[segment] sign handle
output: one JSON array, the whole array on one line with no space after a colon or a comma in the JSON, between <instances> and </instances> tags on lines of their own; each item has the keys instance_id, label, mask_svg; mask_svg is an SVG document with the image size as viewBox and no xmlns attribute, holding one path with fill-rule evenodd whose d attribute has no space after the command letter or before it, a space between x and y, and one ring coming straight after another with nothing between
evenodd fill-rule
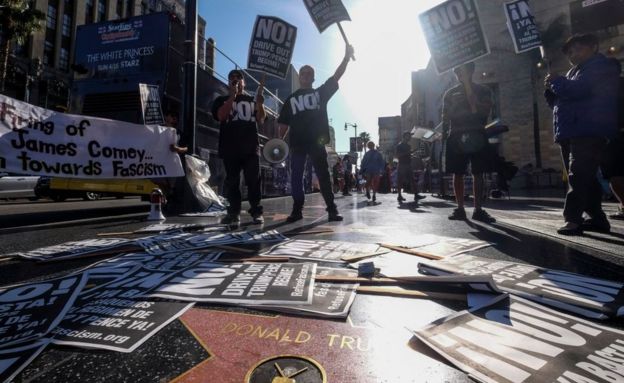
<instances>
[{"instance_id":1,"label":"sign handle","mask_svg":"<svg viewBox=\"0 0 624 383\"><path fill-rule=\"evenodd\" d=\"M337 25L345 43L348 45L350 45L346 35L340 23L338 21ZM351 58L354 62L355 60L354 54L352 54Z\"/></svg>"}]
</instances>

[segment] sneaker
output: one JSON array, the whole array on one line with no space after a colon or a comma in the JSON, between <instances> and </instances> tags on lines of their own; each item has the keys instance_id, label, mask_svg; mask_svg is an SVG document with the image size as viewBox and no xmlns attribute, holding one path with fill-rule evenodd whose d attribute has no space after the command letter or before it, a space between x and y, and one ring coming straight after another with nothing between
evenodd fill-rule
<instances>
[{"instance_id":1,"label":"sneaker","mask_svg":"<svg viewBox=\"0 0 624 383\"><path fill-rule=\"evenodd\" d=\"M252 223L255 224L263 224L264 222L264 218L262 214L252 214Z\"/></svg>"},{"instance_id":2,"label":"sneaker","mask_svg":"<svg viewBox=\"0 0 624 383\"><path fill-rule=\"evenodd\" d=\"M376 202L376 194L373 194L372 198L373 204Z\"/></svg>"},{"instance_id":3,"label":"sneaker","mask_svg":"<svg viewBox=\"0 0 624 383\"><path fill-rule=\"evenodd\" d=\"M481 209L475 209L472 215L472 219L478 221L486 223L492 223L496 222L496 219L487 213L485 210Z\"/></svg>"},{"instance_id":4,"label":"sneaker","mask_svg":"<svg viewBox=\"0 0 624 383\"><path fill-rule=\"evenodd\" d=\"M419 194L415 194L414 199L415 201L426 198L426 196Z\"/></svg>"},{"instance_id":5,"label":"sneaker","mask_svg":"<svg viewBox=\"0 0 624 383\"><path fill-rule=\"evenodd\" d=\"M604 233L610 233L611 227L609 223L606 219L602 220L596 220L591 218L584 220L581 226L583 231L590 231Z\"/></svg>"},{"instance_id":6,"label":"sneaker","mask_svg":"<svg viewBox=\"0 0 624 383\"><path fill-rule=\"evenodd\" d=\"M298 221L302 219L303 219L303 217L302 212L298 211L294 211L286 218L286 222L290 223Z\"/></svg>"},{"instance_id":7,"label":"sneaker","mask_svg":"<svg viewBox=\"0 0 624 383\"><path fill-rule=\"evenodd\" d=\"M220 223L223 224L228 225L231 227L238 227L240 223L240 216L237 214L229 214L229 212L226 216L221 219Z\"/></svg>"},{"instance_id":8,"label":"sneaker","mask_svg":"<svg viewBox=\"0 0 624 383\"><path fill-rule=\"evenodd\" d=\"M617 213L611 214L610 213L609 218L617 220L624 220L624 209L621 207L619 207Z\"/></svg>"},{"instance_id":9,"label":"sneaker","mask_svg":"<svg viewBox=\"0 0 624 383\"><path fill-rule=\"evenodd\" d=\"M462 208L455 208L451 214L448 217L449 220L466 220L467 218L465 210Z\"/></svg>"},{"instance_id":10,"label":"sneaker","mask_svg":"<svg viewBox=\"0 0 624 383\"><path fill-rule=\"evenodd\" d=\"M571 222L566 222L566 224L558 229L556 233L563 235L582 235L583 231L583 229L581 225Z\"/></svg>"},{"instance_id":11,"label":"sneaker","mask_svg":"<svg viewBox=\"0 0 624 383\"><path fill-rule=\"evenodd\" d=\"M397 197L397 201L400 203L406 200L405 198L400 195Z\"/></svg>"},{"instance_id":12,"label":"sneaker","mask_svg":"<svg viewBox=\"0 0 624 383\"><path fill-rule=\"evenodd\" d=\"M370 192L368 191L366 191L366 195L365 193L367 199L370 199L371 197Z\"/></svg>"},{"instance_id":13,"label":"sneaker","mask_svg":"<svg viewBox=\"0 0 624 383\"><path fill-rule=\"evenodd\" d=\"M332 211L334 212L329 212L328 221L342 221L343 219L343 217L336 211Z\"/></svg>"}]
</instances>

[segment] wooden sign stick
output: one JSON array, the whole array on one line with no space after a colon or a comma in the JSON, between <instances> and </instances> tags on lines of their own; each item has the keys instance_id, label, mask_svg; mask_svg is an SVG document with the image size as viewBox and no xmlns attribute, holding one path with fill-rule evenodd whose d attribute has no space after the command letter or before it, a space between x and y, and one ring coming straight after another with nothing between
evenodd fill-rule
<instances>
[{"instance_id":1,"label":"wooden sign stick","mask_svg":"<svg viewBox=\"0 0 624 383\"><path fill-rule=\"evenodd\" d=\"M380 246L393 250L404 253L418 256L429 259L435 260L439 260L444 258L444 257L433 254L420 251L390 244L384 243L379 243Z\"/></svg>"}]
</instances>

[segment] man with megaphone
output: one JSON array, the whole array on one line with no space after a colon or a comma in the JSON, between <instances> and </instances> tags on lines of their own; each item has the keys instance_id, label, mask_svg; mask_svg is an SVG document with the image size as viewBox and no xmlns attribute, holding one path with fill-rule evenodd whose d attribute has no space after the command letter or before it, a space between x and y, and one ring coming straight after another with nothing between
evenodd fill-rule
<instances>
[{"instance_id":1,"label":"man with megaphone","mask_svg":"<svg viewBox=\"0 0 624 383\"><path fill-rule=\"evenodd\" d=\"M248 198L250 205L249 213L252 217L253 223L260 224L264 222L263 215L263 208L260 204L261 199L259 153L260 155L257 123L263 123L266 116L263 104L264 100L263 94L264 76L261 81L257 91L255 101L252 96L244 94L245 85L243 72L235 69L228 73L229 95L219 97L214 101L212 109L213 117L220 122L219 147L219 157L223 159L226 175L225 181L226 193L229 204L226 215L220 222L237 228L240 223L241 195L240 186L240 174L242 170L248 190Z\"/></svg>"},{"instance_id":2,"label":"man with megaphone","mask_svg":"<svg viewBox=\"0 0 624 383\"><path fill-rule=\"evenodd\" d=\"M326 204L329 217L329 221L342 221L343 217L339 215L337 208L334 202L334 195L332 191L325 145L329 143L329 125L327 113L327 103L338 89L338 81L344 73L348 63L353 54L353 46L346 44L345 51L345 56L333 75L322 85L316 89L312 87L315 71L311 66L305 65L300 68L299 74L300 88L286 99L280 113L278 120L281 136L285 137L288 132L290 136L291 166L291 186L293 202L292 212L286 222L294 222L303 218L302 212L305 199L303 184L303 174L307 157L309 157L319 180L321 192Z\"/></svg>"}]
</instances>

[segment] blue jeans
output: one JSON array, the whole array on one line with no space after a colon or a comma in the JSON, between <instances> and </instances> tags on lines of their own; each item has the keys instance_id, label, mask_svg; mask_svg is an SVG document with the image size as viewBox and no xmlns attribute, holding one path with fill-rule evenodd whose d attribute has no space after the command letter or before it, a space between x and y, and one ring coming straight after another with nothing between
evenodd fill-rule
<instances>
[{"instance_id":1,"label":"blue jeans","mask_svg":"<svg viewBox=\"0 0 624 383\"><path fill-rule=\"evenodd\" d=\"M319 181L321 193L325 201L328 212L337 213L337 209L334 200L334 195L332 191L327 159L327 153L324 145L312 145L307 147L302 147L292 148L291 155L291 193L293 200L293 212L301 212L303 208L305 197L303 182L303 177L306 160L309 156Z\"/></svg>"}]
</instances>

